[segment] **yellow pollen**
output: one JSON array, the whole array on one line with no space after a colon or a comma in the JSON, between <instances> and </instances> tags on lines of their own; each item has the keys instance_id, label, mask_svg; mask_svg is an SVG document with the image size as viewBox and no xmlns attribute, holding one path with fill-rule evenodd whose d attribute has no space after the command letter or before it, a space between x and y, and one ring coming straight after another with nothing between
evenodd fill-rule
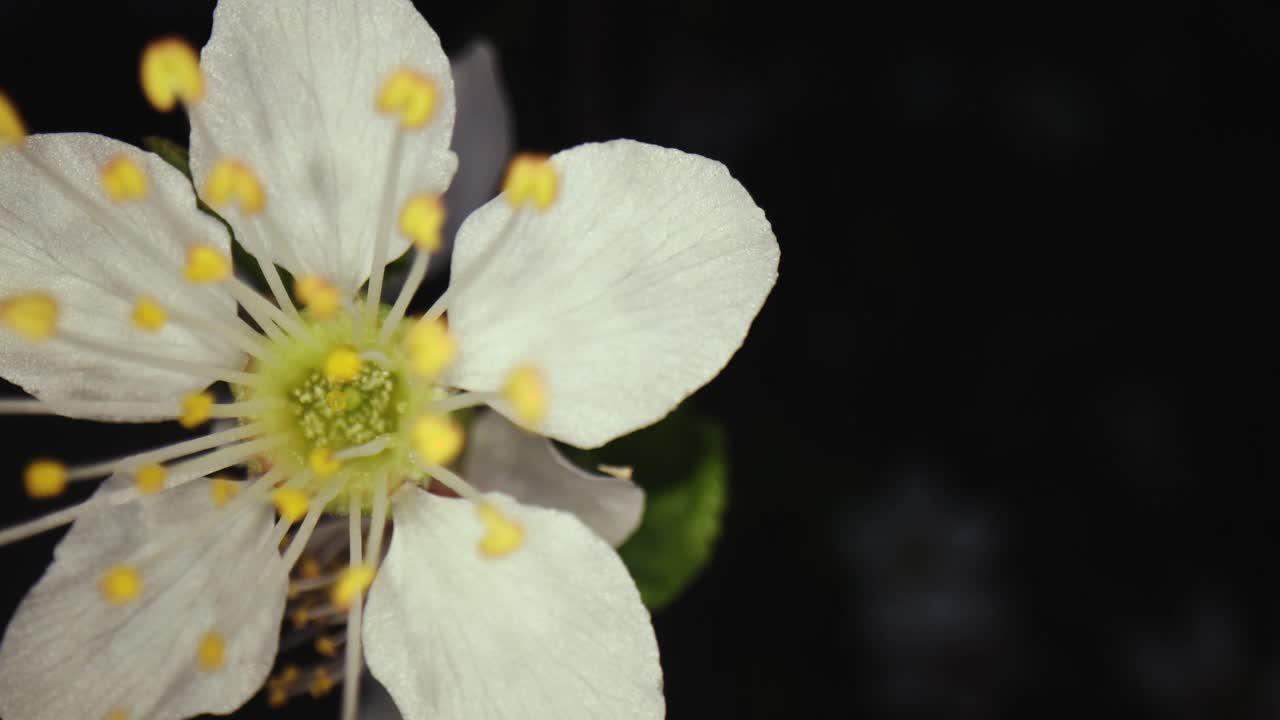
<instances>
[{"instance_id":1,"label":"yellow pollen","mask_svg":"<svg viewBox=\"0 0 1280 720\"><path fill-rule=\"evenodd\" d=\"M197 392L185 396L181 401L181 411L177 421L185 428L193 429L210 419L214 401L213 396L207 392Z\"/></svg>"},{"instance_id":2,"label":"yellow pollen","mask_svg":"<svg viewBox=\"0 0 1280 720\"><path fill-rule=\"evenodd\" d=\"M104 720L129 720L129 715L126 709L117 707L112 709L104 716Z\"/></svg>"},{"instance_id":3,"label":"yellow pollen","mask_svg":"<svg viewBox=\"0 0 1280 720\"><path fill-rule=\"evenodd\" d=\"M540 371L532 366L523 366L514 370L508 377L502 391L502 395L514 413L518 422L525 427L531 429L536 428L545 416L547 409L547 394L545 382Z\"/></svg>"},{"instance_id":4,"label":"yellow pollen","mask_svg":"<svg viewBox=\"0 0 1280 720\"><path fill-rule=\"evenodd\" d=\"M239 493L240 488L238 483L224 478L214 478L211 483L210 488L211 495L214 506L218 508L222 508L233 498Z\"/></svg>"},{"instance_id":5,"label":"yellow pollen","mask_svg":"<svg viewBox=\"0 0 1280 720\"><path fill-rule=\"evenodd\" d=\"M144 51L141 59L140 76L143 91L149 102L160 112L170 112L179 101L188 104L198 102L204 96L204 81L199 66L199 60L195 50L180 38L167 38L150 43Z\"/></svg>"},{"instance_id":6,"label":"yellow pollen","mask_svg":"<svg viewBox=\"0 0 1280 720\"><path fill-rule=\"evenodd\" d=\"M143 587L142 577L138 569L129 565L117 565L108 569L101 577L99 581L99 589L105 601L109 604L117 607L125 605L138 597Z\"/></svg>"},{"instance_id":7,"label":"yellow pollen","mask_svg":"<svg viewBox=\"0 0 1280 720\"><path fill-rule=\"evenodd\" d=\"M413 448L423 461L438 465L446 465L458 457L464 445L465 435L462 426L448 415L433 414L419 416L412 429L412 442Z\"/></svg>"},{"instance_id":8,"label":"yellow pollen","mask_svg":"<svg viewBox=\"0 0 1280 720\"><path fill-rule=\"evenodd\" d=\"M302 559L300 566L300 573L302 578L314 578L319 576L321 571L321 567L319 563L314 557L307 556Z\"/></svg>"},{"instance_id":9,"label":"yellow pollen","mask_svg":"<svg viewBox=\"0 0 1280 720\"><path fill-rule=\"evenodd\" d=\"M524 153L516 156L510 164L503 185L503 192L509 203L516 208L531 204L539 210L545 210L551 206L558 193L558 175L548 156L544 155Z\"/></svg>"},{"instance_id":10,"label":"yellow pollen","mask_svg":"<svg viewBox=\"0 0 1280 720\"><path fill-rule=\"evenodd\" d=\"M153 463L141 466L135 473L135 487L145 495L160 493L164 489L168 471L161 465Z\"/></svg>"},{"instance_id":11,"label":"yellow pollen","mask_svg":"<svg viewBox=\"0 0 1280 720\"><path fill-rule=\"evenodd\" d=\"M268 679L267 686L271 689L286 689L298 680L300 676L300 672L297 666L293 665L287 665L276 675Z\"/></svg>"},{"instance_id":12,"label":"yellow pollen","mask_svg":"<svg viewBox=\"0 0 1280 720\"><path fill-rule=\"evenodd\" d=\"M376 107L380 113L397 115L404 130L422 128L432 118L437 102L437 91L434 82L429 78L409 68L401 68L394 71L384 83L376 101Z\"/></svg>"},{"instance_id":13,"label":"yellow pollen","mask_svg":"<svg viewBox=\"0 0 1280 720\"><path fill-rule=\"evenodd\" d=\"M161 305L150 297L142 296L135 303L131 318L134 325L140 329L149 332L157 332L164 328L168 319L167 313Z\"/></svg>"},{"instance_id":14,"label":"yellow pollen","mask_svg":"<svg viewBox=\"0 0 1280 720\"><path fill-rule=\"evenodd\" d=\"M331 691L335 685L335 680L325 669L321 668L314 671L312 678L308 686L309 692L313 698L319 698L325 695Z\"/></svg>"},{"instance_id":15,"label":"yellow pollen","mask_svg":"<svg viewBox=\"0 0 1280 720\"><path fill-rule=\"evenodd\" d=\"M359 374L363 365L363 361L355 350L349 347L340 347L331 351L325 360L324 373L327 379L332 383L347 383L356 378Z\"/></svg>"},{"instance_id":16,"label":"yellow pollen","mask_svg":"<svg viewBox=\"0 0 1280 720\"><path fill-rule=\"evenodd\" d=\"M405 205L400 216L400 231L410 239L419 250L425 252L437 252L442 246L441 232L446 216L445 207L439 195L422 194L413 197Z\"/></svg>"},{"instance_id":17,"label":"yellow pollen","mask_svg":"<svg viewBox=\"0 0 1280 720\"><path fill-rule=\"evenodd\" d=\"M26 137L26 130L23 122L14 105L4 94L0 92L0 149L12 144L19 144Z\"/></svg>"},{"instance_id":18,"label":"yellow pollen","mask_svg":"<svg viewBox=\"0 0 1280 720\"><path fill-rule=\"evenodd\" d=\"M448 332L445 322L440 317L427 321L419 321L413 324L406 337L406 343L412 371L426 379L435 379L446 369L457 354L457 343Z\"/></svg>"},{"instance_id":19,"label":"yellow pollen","mask_svg":"<svg viewBox=\"0 0 1280 720\"><path fill-rule=\"evenodd\" d=\"M281 488L272 493L272 500L280 516L288 522L294 523L303 518L309 509L310 503L310 496L302 490L294 488Z\"/></svg>"},{"instance_id":20,"label":"yellow pollen","mask_svg":"<svg viewBox=\"0 0 1280 720\"><path fill-rule=\"evenodd\" d=\"M139 165L130 158L124 155L120 155L107 163L102 169L100 175L101 183L108 196L118 204L145 198L148 191L148 182L146 174Z\"/></svg>"},{"instance_id":21,"label":"yellow pollen","mask_svg":"<svg viewBox=\"0 0 1280 720\"><path fill-rule=\"evenodd\" d=\"M325 657L335 657L338 647L336 640L332 637L328 636L321 636L316 639L314 643L314 648L317 653Z\"/></svg>"},{"instance_id":22,"label":"yellow pollen","mask_svg":"<svg viewBox=\"0 0 1280 720\"><path fill-rule=\"evenodd\" d=\"M303 629L310 620L310 615L307 608L298 608L290 613L290 619L292 624L295 629Z\"/></svg>"},{"instance_id":23,"label":"yellow pollen","mask_svg":"<svg viewBox=\"0 0 1280 720\"><path fill-rule=\"evenodd\" d=\"M197 663L199 668L206 672L213 672L221 669L225 663L226 642L222 635L214 631L209 631L202 636L197 651Z\"/></svg>"},{"instance_id":24,"label":"yellow pollen","mask_svg":"<svg viewBox=\"0 0 1280 720\"><path fill-rule=\"evenodd\" d=\"M254 172L246 165L239 161L225 158L217 162L206 181L204 199L215 208L222 207L233 200L238 203L242 212L252 215L262 211L266 204L266 197L262 186Z\"/></svg>"},{"instance_id":25,"label":"yellow pollen","mask_svg":"<svg viewBox=\"0 0 1280 720\"><path fill-rule=\"evenodd\" d=\"M30 497L40 499L56 497L65 490L67 483L67 471L65 465L57 461L44 459L31 462L26 469L24 475L25 490Z\"/></svg>"},{"instance_id":26,"label":"yellow pollen","mask_svg":"<svg viewBox=\"0 0 1280 720\"><path fill-rule=\"evenodd\" d=\"M349 608L355 600L367 590L373 582L376 572L372 566L363 564L346 568L332 588L330 598L333 605L340 609L345 610Z\"/></svg>"},{"instance_id":27,"label":"yellow pollen","mask_svg":"<svg viewBox=\"0 0 1280 720\"><path fill-rule=\"evenodd\" d=\"M60 315L59 305L53 297L43 293L34 292L12 297L0 302L0 323L16 334L33 341L44 341L54 336Z\"/></svg>"},{"instance_id":28,"label":"yellow pollen","mask_svg":"<svg viewBox=\"0 0 1280 720\"><path fill-rule=\"evenodd\" d=\"M337 288L325 278L313 274L296 279L294 285L294 291L298 298L316 319L323 320L333 318L340 305L340 298Z\"/></svg>"},{"instance_id":29,"label":"yellow pollen","mask_svg":"<svg viewBox=\"0 0 1280 720\"><path fill-rule=\"evenodd\" d=\"M269 707L277 709L283 707L288 703L289 697L287 689L279 688L270 688L268 692L267 700Z\"/></svg>"},{"instance_id":30,"label":"yellow pollen","mask_svg":"<svg viewBox=\"0 0 1280 720\"><path fill-rule=\"evenodd\" d=\"M185 268L185 279L194 284L205 284L219 282L227 278L231 272L231 264L229 259L223 254L208 245L199 244L189 247L187 254L187 262Z\"/></svg>"},{"instance_id":31,"label":"yellow pollen","mask_svg":"<svg viewBox=\"0 0 1280 720\"><path fill-rule=\"evenodd\" d=\"M340 469L342 462L335 458L331 449L324 447L317 447L310 452L308 458L308 464L312 471L321 479L327 478L332 476Z\"/></svg>"},{"instance_id":32,"label":"yellow pollen","mask_svg":"<svg viewBox=\"0 0 1280 720\"><path fill-rule=\"evenodd\" d=\"M496 507L488 503L482 503L477 506L477 512L486 529L486 533L479 545L479 549L485 556L493 558L504 556L519 548L523 544L524 536L524 529L517 523L503 515Z\"/></svg>"}]
</instances>

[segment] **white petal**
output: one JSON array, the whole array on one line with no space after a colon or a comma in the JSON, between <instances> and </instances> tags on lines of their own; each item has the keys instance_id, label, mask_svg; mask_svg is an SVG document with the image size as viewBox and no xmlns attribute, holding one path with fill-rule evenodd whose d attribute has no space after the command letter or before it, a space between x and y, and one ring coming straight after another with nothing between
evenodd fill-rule
<instances>
[{"instance_id":1,"label":"white petal","mask_svg":"<svg viewBox=\"0 0 1280 720\"><path fill-rule=\"evenodd\" d=\"M128 711L128 717L166 720L191 717L205 712L228 713L241 705L261 687L274 661L287 584L275 547L268 542L273 516L269 507L247 504L227 508L225 516L205 524L217 511L212 505L208 481L203 479L79 520L56 549L54 562L20 606L0 647L0 715L7 720L98 719L117 708ZM126 605L112 608L101 598L97 585L103 571L120 562L142 567L143 595ZM214 672L199 671L195 657L203 635L214 628L225 636L225 666ZM127 478L115 478L113 488L128 482Z\"/></svg>"},{"instance_id":2,"label":"white petal","mask_svg":"<svg viewBox=\"0 0 1280 720\"><path fill-rule=\"evenodd\" d=\"M451 240L464 219L473 211L495 196L500 179L512 155L514 141L509 103L500 72L497 49L488 41L481 39L472 42L454 58L452 68L457 104L457 116L452 146L459 159L459 169L446 195L447 218L444 237ZM447 263L432 266L444 269Z\"/></svg>"},{"instance_id":3,"label":"white petal","mask_svg":"<svg viewBox=\"0 0 1280 720\"><path fill-rule=\"evenodd\" d=\"M716 375L739 346L775 280L779 251L769 224L746 191L721 164L701 157L632 141L577 146L552 157L561 178L560 196L548 212L517 220L508 238L502 234L512 211L501 197L474 213L461 227L452 263L453 283L461 283L449 309L450 326L460 344L460 357L450 377L454 384L472 390L495 391L513 367L527 362L542 367L549 387L550 411L541 432L579 447L593 447L660 419L688 395ZM486 263L491 263L473 278L468 277ZM482 259L492 249L492 261Z\"/></svg>"},{"instance_id":4,"label":"white petal","mask_svg":"<svg viewBox=\"0 0 1280 720\"><path fill-rule=\"evenodd\" d=\"M400 156L400 179L389 223L394 258L405 250L408 244L396 230L399 211L407 197L422 192L443 193L458 164L449 147L455 107L448 61L434 32L407 0L271 0L222 0L215 11L212 37L202 52L202 66L207 78L207 97L195 107L190 156L194 175L201 184L217 160L228 155L247 163L259 175L268 198L265 224L247 223L230 214L238 236L254 247L267 238L278 261L296 274L321 273L347 291L355 291L370 274L374 239L380 218L389 152L398 122L376 111L375 100L388 74L404 66L430 77L437 85L439 101L429 126L408 132Z\"/></svg>"},{"instance_id":5,"label":"white petal","mask_svg":"<svg viewBox=\"0 0 1280 720\"><path fill-rule=\"evenodd\" d=\"M389 553L370 592L364 625L366 656L370 670L389 691L407 720L470 720L534 718L623 720L664 716L658 649L647 613L625 567L611 548L568 513L520 506L500 494L486 496L525 529L525 545L500 558L484 558L476 547L485 532L471 501L433 496L413 488L395 498L395 529Z\"/></svg>"},{"instance_id":6,"label":"white petal","mask_svg":"<svg viewBox=\"0 0 1280 720\"><path fill-rule=\"evenodd\" d=\"M644 511L645 495L643 490L627 479L585 472L563 457L548 439L524 431L497 413L485 412L472 425L463 466L464 476L480 490L500 492L511 496L523 503L570 512L615 547L620 546L638 527Z\"/></svg>"},{"instance_id":7,"label":"white petal","mask_svg":"<svg viewBox=\"0 0 1280 720\"><path fill-rule=\"evenodd\" d=\"M74 192L29 161L23 153L12 150L0 154L0 298L28 291L45 291L59 299L63 329L134 349L233 368L243 365L241 352L171 321L159 334L146 333L131 326L132 307L140 294L150 295L167 307L195 317L234 322L235 304L221 288L195 288L182 282L186 242L200 241L229 252L229 241L222 225L197 210L188 180L158 157L106 137L86 134L35 135L27 139L25 149L72 188ZM0 329L0 365L4 376L43 400L105 400L152 401L169 400L209 384L207 379L155 369L55 341L35 344ZM116 206L100 187L100 168L121 154L132 158L149 176L150 194L145 201Z\"/></svg>"}]
</instances>

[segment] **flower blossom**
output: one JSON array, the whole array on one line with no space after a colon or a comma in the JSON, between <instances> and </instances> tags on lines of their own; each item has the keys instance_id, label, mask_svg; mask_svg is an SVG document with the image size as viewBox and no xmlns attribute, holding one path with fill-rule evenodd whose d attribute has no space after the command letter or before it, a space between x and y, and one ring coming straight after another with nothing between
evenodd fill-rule
<instances>
[{"instance_id":1,"label":"flower blossom","mask_svg":"<svg viewBox=\"0 0 1280 720\"><path fill-rule=\"evenodd\" d=\"M273 702L342 685L344 719L356 716L359 677L366 663L406 718L656 718L664 715L661 670L650 618L614 549L637 525L644 496L627 479L578 471L556 454L549 438L588 449L656 421L719 372L740 344L776 278L778 247L763 213L720 163L629 140L583 145L547 157L522 155L511 164L500 195L472 213L458 229L448 288L421 316L406 316L446 222L440 198L455 172L453 79L437 37L406 0L221 0L201 55L177 39L158 40L143 52L141 79L147 98L162 112L181 106L191 120L190 168L201 199L218 209L262 271L270 294L261 294L234 273L229 236L219 221L198 211L189 179L158 157L115 140L87 134L28 135L13 104L0 94L0 373L33 397L0 400L0 415L49 414L102 422L176 421L193 430L220 418L227 426L157 449L77 467L50 458L32 461L24 478L30 496L55 499L71 484L104 479L90 499L0 532L0 546L70 523L48 570L20 605L0 644L0 715L9 720L179 718L234 711L265 685ZM289 666L270 679L285 618L333 662L305 672ZM413 249L406 284L389 305L382 305L385 265Z\"/></svg>"}]
</instances>

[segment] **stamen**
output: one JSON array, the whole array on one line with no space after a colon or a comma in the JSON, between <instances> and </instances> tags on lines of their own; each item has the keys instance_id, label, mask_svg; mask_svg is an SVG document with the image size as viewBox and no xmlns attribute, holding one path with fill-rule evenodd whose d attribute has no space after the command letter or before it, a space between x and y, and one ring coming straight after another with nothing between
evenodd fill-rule
<instances>
[{"instance_id":1,"label":"stamen","mask_svg":"<svg viewBox=\"0 0 1280 720\"><path fill-rule=\"evenodd\" d=\"M495 258L501 256L501 248L505 246L508 239L518 234L525 219L531 216L530 212L518 208L509 215L494 241L488 245L481 256L472 263L470 271L462 277L452 278L447 288L433 303L420 321L430 321L438 318L446 311L451 300L487 271Z\"/></svg>"},{"instance_id":2,"label":"stamen","mask_svg":"<svg viewBox=\"0 0 1280 720\"><path fill-rule=\"evenodd\" d=\"M385 343L389 340L403 318L413 297L417 292L425 278L429 263L429 255L420 250L415 252L414 258L408 274L396 300L389 312L381 328L378 339L379 344Z\"/></svg>"},{"instance_id":3,"label":"stamen","mask_svg":"<svg viewBox=\"0 0 1280 720\"><path fill-rule=\"evenodd\" d=\"M383 473L377 479L372 500L372 509L367 562L376 568L381 563L381 548L385 527L388 507L387 474Z\"/></svg>"},{"instance_id":4,"label":"stamen","mask_svg":"<svg viewBox=\"0 0 1280 720\"><path fill-rule=\"evenodd\" d=\"M116 707L112 709L104 716L104 720L131 720L127 710L121 707Z\"/></svg>"},{"instance_id":5,"label":"stamen","mask_svg":"<svg viewBox=\"0 0 1280 720\"><path fill-rule=\"evenodd\" d=\"M131 469L146 463L166 461L262 434L264 427L256 422L224 430L148 451L116 459L70 469L67 477L73 481L104 476L118 471Z\"/></svg>"},{"instance_id":6,"label":"stamen","mask_svg":"<svg viewBox=\"0 0 1280 720\"><path fill-rule=\"evenodd\" d=\"M458 457L464 445L465 435L462 425L448 415L436 414L426 414L417 418L411 431L412 447L423 462L435 465L446 465Z\"/></svg>"},{"instance_id":7,"label":"stamen","mask_svg":"<svg viewBox=\"0 0 1280 720\"><path fill-rule=\"evenodd\" d=\"M312 316L320 320L326 320L334 317L341 304L340 296L336 286L323 277L316 275L308 275L295 279L294 286L294 291Z\"/></svg>"},{"instance_id":8,"label":"stamen","mask_svg":"<svg viewBox=\"0 0 1280 720\"><path fill-rule=\"evenodd\" d=\"M95 496L78 504L5 529L0 532L0 547L70 523L96 510L108 508L138 499L137 490L131 487L126 489Z\"/></svg>"},{"instance_id":9,"label":"stamen","mask_svg":"<svg viewBox=\"0 0 1280 720\"><path fill-rule=\"evenodd\" d=\"M0 301L0 323L14 333L28 340L36 342L46 341L56 333L60 312L58 302L50 295L38 292L33 292L16 296Z\"/></svg>"},{"instance_id":10,"label":"stamen","mask_svg":"<svg viewBox=\"0 0 1280 720\"><path fill-rule=\"evenodd\" d=\"M324 372L327 379L332 383L338 384L350 382L358 376L363 366L363 362L359 354L355 349L348 347L338 347L331 351L325 359Z\"/></svg>"},{"instance_id":11,"label":"stamen","mask_svg":"<svg viewBox=\"0 0 1280 720\"><path fill-rule=\"evenodd\" d=\"M225 663L226 642L222 635L215 631L208 631L201 639L197 651L197 664L200 670L207 672L214 672L223 668Z\"/></svg>"},{"instance_id":12,"label":"stamen","mask_svg":"<svg viewBox=\"0 0 1280 720\"><path fill-rule=\"evenodd\" d=\"M64 491L67 484L67 469L63 463L48 459L39 459L29 464L24 474L24 481L26 492L31 498L40 499L45 499L58 496Z\"/></svg>"},{"instance_id":13,"label":"stamen","mask_svg":"<svg viewBox=\"0 0 1280 720\"><path fill-rule=\"evenodd\" d=\"M384 435L373 440L363 444L347 448L332 454L332 460L344 462L354 459L365 457L370 457L379 453L386 449L390 444L390 440L388 436Z\"/></svg>"},{"instance_id":14,"label":"stamen","mask_svg":"<svg viewBox=\"0 0 1280 720\"><path fill-rule=\"evenodd\" d=\"M524 528L500 512L497 507L490 503L484 502L477 505L477 512L486 529L486 533L479 546L482 553L491 558L501 557L511 553L522 545L524 540Z\"/></svg>"},{"instance_id":15,"label":"stamen","mask_svg":"<svg viewBox=\"0 0 1280 720\"><path fill-rule=\"evenodd\" d=\"M145 198L148 192L148 180L146 175L139 165L126 155L119 155L102 167L100 175L101 183L108 196L116 203L124 203Z\"/></svg>"},{"instance_id":16,"label":"stamen","mask_svg":"<svg viewBox=\"0 0 1280 720\"><path fill-rule=\"evenodd\" d=\"M302 519L310 507L311 499L309 495L300 489L292 488L282 488L272 493L272 500L280 516L287 522L292 524Z\"/></svg>"},{"instance_id":17,"label":"stamen","mask_svg":"<svg viewBox=\"0 0 1280 720\"><path fill-rule=\"evenodd\" d=\"M223 381L233 384L252 386L259 383L259 378L252 374L217 366L144 352L125 345L114 344L78 333L65 332L59 335L59 339L69 344L157 368L176 372L213 381Z\"/></svg>"},{"instance_id":18,"label":"stamen","mask_svg":"<svg viewBox=\"0 0 1280 720\"><path fill-rule=\"evenodd\" d=\"M175 465L170 468L170 473L177 483L182 483L240 464L256 455L288 442L285 437L279 435L265 437L221 448L209 453Z\"/></svg>"},{"instance_id":19,"label":"stamen","mask_svg":"<svg viewBox=\"0 0 1280 720\"><path fill-rule=\"evenodd\" d=\"M443 414L452 412L462 409L493 403L501 398L500 394L485 392L462 392L447 397L441 400L431 403L428 408L430 412Z\"/></svg>"},{"instance_id":20,"label":"stamen","mask_svg":"<svg viewBox=\"0 0 1280 720\"><path fill-rule=\"evenodd\" d=\"M400 217L400 231L413 242L414 246L420 251L430 253L438 252L442 245L441 233L446 217L446 211L440 195L421 194L411 198L402 209Z\"/></svg>"},{"instance_id":21,"label":"stamen","mask_svg":"<svg viewBox=\"0 0 1280 720\"><path fill-rule=\"evenodd\" d=\"M181 399L180 404L181 409L178 418L179 424L188 429L194 429L210 419L214 402L212 394L205 392L195 392L187 395Z\"/></svg>"},{"instance_id":22,"label":"stamen","mask_svg":"<svg viewBox=\"0 0 1280 720\"><path fill-rule=\"evenodd\" d=\"M142 495L157 494L166 488L167 470L160 464L148 464L140 467L135 474L135 486Z\"/></svg>"},{"instance_id":23,"label":"stamen","mask_svg":"<svg viewBox=\"0 0 1280 720\"><path fill-rule=\"evenodd\" d=\"M168 320L167 312L152 298L143 295L136 301L131 318L134 325L140 329L153 333L158 332L163 329Z\"/></svg>"},{"instance_id":24,"label":"stamen","mask_svg":"<svg viewBox=\"0 0 1280 720\"><path fill-rule=\"evenodd\" d=\"M316 476L323 479L333 476L341 468L342 460L335 455L332 450L326 447L316 447L308 454L308 466Z\"/></svg>"},{"instance_id":25,"label":"stamen","mask_svg":"<svg viewBox=\"0 0 1280 720\"><path fill-rule=\"evenodd\" d=\"M377 108L380 113L397 115L403 129L416 129L425 126L432 117L436 106L438 93L434 83L431 79L409 68L400 68L393 72L384 83L377 99Z\"/></svg>"},{"instance_id":26,"label":"stamen","mask_svg":"<svg viewBox=\"0 0 1280 720\"><path fill-rule=\"evenodd\" d=\"M112 417L106 422L117 422L117 417L139 420L166 419L177 419L183 412L181 407L169 402L87 401L62 400L44 401L33 398L0 399L0 415L55 415L68 416L91 415ZM249 417L277 405L281 401L270 399L262 399L250 401L216 404L208 410L208 417L219 418L238 418Z\"/></svg>"},{"instance_id":27,"label":"stamen","mask_svg":"<svg viewBox=\"0 0 1280 720\"><path fill-rule=\"evenodd\" d=\"M502 192L507 201L515 208L531 206L539 210L547 210L557 197L559 181L556 171L548 156L538 154L524 153L516 156L510 164L504 182Z\"/></svg>"},{"instance_id":28,"label":"stamen","mask_svg":"<svg viewBox=\"0 0 1280 720\"><path fill-rule=\"evenodd\" d=\"M237 496L240 491L240 483L224 478L214 478L211 483L210 488L211 495L214 506L220 509L226 506L228 502Z\"/></svg>"},{"instance_id":29,"label":"stamen","mask_svg":"<svg viewBox=\"0 0 1280 720\"><path fill-rule=\"evenodd\" d=\"M220 282L231 275L232 267L230 259L220 252L207 245L201 244L193 244L188 249L185 276L188 281L194 284L206 284Z\"/></svg>"},{"instance_id":30,"label":"stamen","mask_svg":"<svg viewBox=\"0 0 1280 720\"><path fill-rule=\"evenodd\" d=\"M387 161L387 172L383 187L383 193L376 227L371 270L362 325L362 329L375 327L377 311L381 304L381 296L389 243L389 222L397 192L398 180L400 170L404 132L399 127L394 132Z\"/></svg>"},{"instance_id":31,"label":"stamen","mask_svg":"<svg viewBox=\"0 0 1280 720\"><path fill-rule=\"evenodd\" d=\"M199 66L199 59L194 49L181 38L166 38L150 43L142 54L140 78L144 93L151 104L160 112L169 112L180 102L190 105L198 101L204 96L204 82Z\"/></svg>"},{"instance_id":32,"label":"stamen","mask_svg":"<svg viewBox=\"0 0 1280 720\"><path fill-rule=\"evenodd\" d=\"M360 676L363 594L373 582L374 568L364 563L361 546L362 530L360 496L359 492L351 492L349 503L350 567L334 587L333 600L336 607L348 607L347 627L353 629L349 636L344 658L343 720L355 720Z\"/></svg>"},{"instance_id":33,"label":"stamen","mask_svg":"<svg viewBox=\"0 0 1280 720\"><path fill-rule=\"evenodd\" d=\"M99 581L99 589L105 601L109 604L117 607L125 605L137 598L141 594L143 587L143 579L138 569L134 566L121 564L109 568L101 577Z\"/></svg>"},{"instance_id":34,"label":"stamen","mask_svg":"<svg viewBox=\"0 0 1280 720\"><path fill-rule=\"evenodd\" d=\"M324 509L342 489L344 483L339 479L330 482L319 497L312 500L306 515L282 558L282 566L286 575L290 574L294 565L302 553Z\"/></svg>"},{"instance_id":35,"label":"stamen","mask_svg":"<svg viewBox=\"0 0 1280 720\"><path fill-rule=\"evenodd\" d=\"M532 366L521 366L511 372L502 390L502 397L516 417L517 422L527 429L534 429L541 423L547 411L547 394L546 385L541 372Z\"/></svg>"},{"instance_id":36,"label":"stamen","mask_svg":"<svg viewBox=\"0 0 1280 720\"><path fill-rule=\"evenodd\" d=\"M27 133L23 122L15 107L5 94L0 91L0 151L9 145L15 145L23 141Z\"/></svg>"},{"instance_id":37,"label":"stamen","mask_svg":"<svg viewBox=\"0 0 1280 720\"><path fill-rule=\"evenodd\" d=\"M224 158L216 162L206 181L203 197L214 209L220 209L233 201L245 215L253 215L262 211L266 204L265 192L255 173L245 163L229 158Z\"/></svg>"},{"instance_id":38,"label":"stamen","mask_svg":"<svg viewBox=\"0 0 1280 720\"><path fill-rule=\"evenodd\" d=\"M408 351L411 369L425 379L434 380L451 364L457 353L457 344L450 334L443 320L437 319L415 322L407 334L405 342Z\"/></svg>"}]
</instances>

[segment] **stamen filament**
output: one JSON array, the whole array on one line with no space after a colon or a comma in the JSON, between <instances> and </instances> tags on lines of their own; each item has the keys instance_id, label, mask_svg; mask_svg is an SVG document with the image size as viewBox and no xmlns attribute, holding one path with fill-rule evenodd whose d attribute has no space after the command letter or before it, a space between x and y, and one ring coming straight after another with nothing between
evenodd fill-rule
<instances>
[{"instance_id":1,"label":"stamen filament","mask_svg":"<svg viewBox=\"0 0 1280 720\"><path fill-rule=\"evenodd\" d=\"M489 404L501 399L501 394L490 392L461 392L432 403L428 407L428 411L434 413L447 413L466 408Z\"/></svg>"},{"instance_id":2,"label":"stamen filament","mask_svg":"<svg viewBox=\"0 0 1280 720\"><path fill-rule=\"evenodd\" d=\"M382 326L378 339L378 343L386 343L395 329L403 318L412 299L419 289L428 269L430 253L417 250L410 270L396 300Z\"/></svg>"},{"instance_id":3,"label":"stamen filament","mask_svg":"<svg viewBox=\"0 0 1280 720\"><path fill-rule=\"evenodd\" d=\"M361 629L363 592L357 592L348 610L347 617L347 627L356 629L350 635L344 653L343 709L342 716L343 720L355 720L359 688L361 655ZM361 543L362 539L361 501L360 493L352 491L350 495L349 506L350 567L357 568L363 563Z\"/></svg>"},{"instance_id":4,"label":"stamen filament","mask_svg":"<svg viewBox=\"0 0 1280 720\"><path fill-rule=\"evenodd\" d=\"M268 348L258 340L261 334L254 330L235 314L235 320L239 327L226 326L222 323L190 315L170 307L169 311L177 322L200 331L217 336L230 344L260 360L266 360L270 354Z\"/></svg>"},{"instance_id":5,"label":"stamen filament","mask_svg":"<svg viewBox=\"0 0 1280 720\"><path fill-rule=\"evenodd\" d=\"M388 153L387 172L383 187L382 201L379 211L366 304L361 330L376 329L377 311L381 303L381 295L391 231L392 218L395 212L394 206L400 171L403 141L405 134L401 126L397 123Z\"/></svg>"},{"instance_id":6,"label":"stamen filament","mask_svg":"<svg viewBox=\"0 0 1280 720\"><path fill-rule=\"evenodd\" d=\"M167 370L215 381L224 381L229 383L250 386L258 384L259 380L255 375L214 365L210 365L136 350L131 347L115 344L75 332L61 331L57 337L66 343L153 367L159 369Z\"/></svg>"},{"instance_id":7,"label":"stamen filament","mask_svg":"<svg viewBox=\"0 0 1280 720\"><path fill-rule=\"evenodd\" d=\"M385 472L376 480L372 501L372 510L369 537L369 550L367 555L370 564L376 568L380 563L381 557L381 550L389 502L387 487L387 476Z\"/></svg>"},{"instance_id":8,"label":"stamen filament","mask_svg":"<svg viewBox=\"0 0 1280 720\"><path fill-rule=\"evenodd\" d=\"M320 495L312 500L307 513L282 559L282 565L286 574L290 574L293 567L301 556L311 535L317 524L324 509L340 491L343 485L341 476L328 485Z\"/></svg>"},{"instance_id":9,"label":"stamen filament","mask_svg":"<svg viewBox=\"0 0 1280 720\"><path fill-rule=\"evenodd\" d=\"M0 415L57 415L61 416L84 415L105 415L133 420L164 419L175 419L180 411L176 403L154 402L100 401L45 401L35 398L0 399ZM217 404L213 406L209 417L220 418L238 418L250 416L273 406L276 401L264 400ZM112 423L117 420L105 420Z\"/></svg>"},{"instance_id":10,"label":"stamen filament","mask_svg":"<svg viewBox=\"0 0 1280 720\"><path fill-rule=\"evenodd\" d=\"M471 485L458 475L445 467L431 463L425 462L419 459L420 466L433 478L441 483L461 497L470 501L478 503L484 502L483 496Z\"/></svg>"},{"instance_id":11,"label":"stamen filament","mask_svg":"<svg viewBox=\"0 0 1280 720\"><path fill-rule=\"evenodd\" d=\"M120 458L68 470L68 480L79 480L104 476L118 471L131 469L150 463L159 463L261 434L264 426L257 423L243 425L153 450Z\"/></svg>"},{"instance_id":12,"label":"stamen filament","mask_svg":"<svg viewBox=\"0 0 1280 720\"><path fill-rule=\"evenodd\" d=\"M169 470L169 477L179 483L215 472L239 464L257 454L287 442L287 438L279 435L260 438L221 448L209 453L173 466Z\"/></svg>"}]
</instances>

